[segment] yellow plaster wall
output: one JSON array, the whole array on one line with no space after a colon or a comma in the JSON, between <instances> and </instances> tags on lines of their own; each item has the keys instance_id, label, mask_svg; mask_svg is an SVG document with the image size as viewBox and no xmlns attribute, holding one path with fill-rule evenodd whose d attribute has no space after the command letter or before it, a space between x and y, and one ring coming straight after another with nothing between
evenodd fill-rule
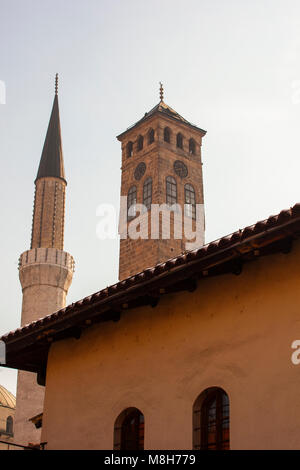
<instances>
[{"instance_id":1,"label":"yellow plaster wall","mask_svg":"<svg viewBox=\"0 0 300 470\"><path fill-rule=\"evenodd\" d=\"M291 253L272 255L247 264L239 277L231 274L203 280L193 293L180 293L164 296L156 308L145 307L125 312L118 323L108 322L86 330L80 340L70 339L55 343L51 347L48 363L42 441L48 441L48 449L113 449L114 420L125 407L137 407L143 412L145 419L145 449L192 449L192 407L197 396L207 387L220 386L228 393L230 401L230 445L232 449L295 449L300 447L300 397L299 388L300 368L291 363L291 341L300 338L300 246L298 241Z\"/></svg>"}]
</instances>

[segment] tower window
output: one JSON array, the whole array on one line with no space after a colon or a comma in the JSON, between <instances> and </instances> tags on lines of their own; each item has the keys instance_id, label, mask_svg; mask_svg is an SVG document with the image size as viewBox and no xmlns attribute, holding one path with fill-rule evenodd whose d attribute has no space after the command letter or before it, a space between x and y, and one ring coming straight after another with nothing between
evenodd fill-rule
<instances>
[{"instance_id":1,"label":"tower window","mask_svg":"<svg viewBox=\"0 0 300 470\"><path fill-rule=\"evenodd\" d=\"M177 202L177 185L176 181L173 177L169 176L166 179L166 203L170 205L178 203Z\"/></svg>"},{"instance_id":2,"label":"tower window","mask_svg":"<svg viewBox=\"0 0 300 470\"><path fill-rule=\"evenodd\" d=\"M136 215L137 192L136 186L132 186L129 190L128 192L127 203L127 219L128 221L133 219Z\"/></svg>"},{"instance_id":3,"label":"tower window","mask_svg":"<svg viewBox=\"0 0 300 470\"><path fill-rule=\"evenodd\" d=\"M126 150L126 155L127 157L131 157L133 154L133 143L134 142L130 141L127 143Z\"/></svg>"},{"instance_id":4,"label":"tower window","mask_svg":"<svg viewBox=\"0 0 300 470\"><path fill-rule=\"evenodd\" d=\"M194 219L196 219L196 204L195 191L192 185L188 184L186 184L184 188L185 200L185 215Z\"/></svg>"},{"instance_id":5,"label":"tower window","mask_svg":"<svg viewBox=\"0 0 300 470\"><path fill-rule=\"evenodd\" d=\"M145 180L143 188L143 203L147 210L150 210L152 201L152 177L151 179L150 177Z\"/></svg>"},{"instance_id":6,"label":"tower window","mask_svg":"<svg viewBox=\"0 0 300 470\"><path fill-rule=\"evenodd\" d=\"M12 416L9 416L6 421L6 433L12 435L13 433L13 420Z\"/></svg>"},{"instance_id":7,"label":"tower window","mask_svg":"<svg viewBox=\"0 0 300 470\"><path fill-rule=\"evenodd\" d=\"M137 146L138 151L141 151L143 148L143 144L144 140L143 136L139 135L141 136L138 137Z\"/></svg>"},{"instance_id":8,"label":"tower window","mask_svg":"<svg viewBox=\"0 0 300 470\"><path fill-rule=\"evenodd\" d=\"M195 155L196 151L196 145L195 140L191 138L190 140L189 138L189 153L193 155Z\"/></svg>"},{"instance_id":9,"label":"tower window","mask_svg":"<svg viewBox=\"0 0 300 470\"><path fill-rule=\"evenodd\" d=\"M154 142L155 138L155 136L154 129L150 129L149 133L148 134L148 144L150 144Z\"/></svg>"},{"instance_id":10,"label":"tower window","mask_svg":"<svg viewBox=\"0 0 300 470\"><path fill-rule=\"evenodd\" d=\"M202 392L195 402L193 409L194 444L193 445L194 449L213 450L229 450L230 446L229 435L229 399L227 394L221 388L213 387Z\"/></svg>"},{"instance_id":11,"label":"tower window","mask_svg":"<svg viewBox=\"0 0 300 470\"><path fill-rule=\"evenodd\" d=\"M144 450L144 417L142 413L136 408L128 408L121 413L117 419L115 423L114 432L114 450Z\"/></svg>"},{"instance_id":12,"label":"tower window","mask_svg":"<svg viewBox=\"0 0 300 470\"><path fill-rule=\"evenodd\" d=\"M170 130L167 126L165 129L164 127L164 141L168 143L170 143Z\"/></svg>"},{"instance_id":13,"label":"tower window","mask_svg":"<svg viewBox=\"0 0 300 470\"><path fill-rule=\"evenodd\" d=\"M176 142L177 148L183 149L183 137L181 133L178 133L176 137Z\"/></svg>"}]
</instances>

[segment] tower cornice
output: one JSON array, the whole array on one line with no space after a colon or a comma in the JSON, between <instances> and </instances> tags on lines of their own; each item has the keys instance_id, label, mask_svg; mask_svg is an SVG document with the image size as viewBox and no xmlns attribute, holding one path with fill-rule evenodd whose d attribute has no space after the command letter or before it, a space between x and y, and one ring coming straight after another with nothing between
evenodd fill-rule
<instances>
[{"instance_id":1,"label":"tower cornice","mask_svg":"<svg viewBox=\"0 0 300 470\"><path fill-rule=\"evenodd\" d=\"M137 128L146 121L156 116L159 116L165 119L175 122L193 129L199 132L203 137L207 131L191 123L184 118L165 103L161 101L138 121L116 137L120 142L126 134L132 131Z\"/></svg>"}]
</instances>

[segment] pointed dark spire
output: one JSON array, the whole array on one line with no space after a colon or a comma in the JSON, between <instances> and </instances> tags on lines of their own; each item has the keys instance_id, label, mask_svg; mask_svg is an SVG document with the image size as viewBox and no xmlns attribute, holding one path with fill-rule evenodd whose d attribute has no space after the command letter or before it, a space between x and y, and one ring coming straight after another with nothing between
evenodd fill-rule
<instances>
[{"instance_id":1,"label":"pointed dark spire","mask_svg":"<svg viewBox=\"0 0 300 470\"><path fill-rule=\"evenodd\" d=\"M51 115L45 140L39 167L36 179L49 176L60 178L65 180L65 177L61 136L58 97L58 74L56 74L55 81L55 95Z\"/></svg>"}]
</instances>

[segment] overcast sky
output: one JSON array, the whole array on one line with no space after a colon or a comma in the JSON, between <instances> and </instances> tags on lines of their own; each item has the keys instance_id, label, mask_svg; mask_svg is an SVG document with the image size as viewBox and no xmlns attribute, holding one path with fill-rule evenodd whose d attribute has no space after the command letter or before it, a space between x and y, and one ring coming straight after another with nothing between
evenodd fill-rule
<instances>
[{"instance_id":1,"label":"overcast sky","mask_svg":"<svg viewBox=\"0 0 300 470\"><path fill-rule=\"evenodd\" d=\"M120 190L120 144L115 137L140 118L159 101L158 82L162 80L165 90L165 102L188 120L208 131L202 142L207 242L274 214L300 201L300 1L294 0L144 0L0 0L0 80L6 84L6 104L0 104L1 212L1 259L0 282L1 290L0 335L19 327L22 300L17 267L19 255L30 247L34 184L53 101L55 72L59 72L59 97L65 166L68 184L65 225L65 249L75 257L76 269L68 297L69 304L118 280L119 240L102 241L96 238L96 207L102 203L111 203L118 207ZM16 372L0 368L0 383L15 393Z\"/></svg>"}]
</instances>

